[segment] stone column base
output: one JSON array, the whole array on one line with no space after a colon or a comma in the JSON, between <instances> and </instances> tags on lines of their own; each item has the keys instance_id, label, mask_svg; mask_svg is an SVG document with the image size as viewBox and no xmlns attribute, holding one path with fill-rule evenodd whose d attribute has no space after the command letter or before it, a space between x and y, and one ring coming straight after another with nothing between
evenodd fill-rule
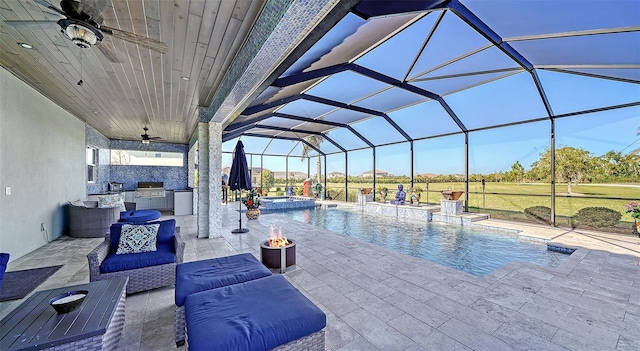
<instances>
[{"instance_id":1,"label":"stone column base","mask_svg":"<svg viewBox=\"0 0 640 351\"><path fill-rule=\"evenodd\" d=\"M361 206L366 206L364 205L368 202L372 202L373 200L373 194L358 194L357 197L357 201L360 207Z\"/></svg>"},{"instance_id":2,"label":"stone column base","mask_svg":"<svg viewBox=\"0 0 640 351\"><path fill-rule=\"evenodd\" d=\"M461 200L441 200L441 212L442 214L451 215L460 215L463 213L463 209L462 202Z\"/></svg>"}]
</instances>

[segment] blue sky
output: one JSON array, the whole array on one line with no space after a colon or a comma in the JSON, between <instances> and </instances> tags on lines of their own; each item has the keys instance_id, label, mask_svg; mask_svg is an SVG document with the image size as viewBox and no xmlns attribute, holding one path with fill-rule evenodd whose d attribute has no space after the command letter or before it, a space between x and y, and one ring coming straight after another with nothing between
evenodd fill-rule
<instances>
[{"instance_id":1,"label":"blue sky","mask_svg":"<svg viewBox=\"0 0 640 351\"><path fill-rule=\"evenodd\" d=\"M617 1L615 6L601 2L582 2L579 9L570 1L489 1L461 0L464 4L499 35L532 64L554 116L624 104L640 102L640 55L640 41L640 31L631 32L535 38L539 34L566 32L640 25L640 1ZM357 64L441 96L466 128L473 129L549 117L532 75L450 11L438 22L439 11L422 18L354 61ZM414 140L460 131L457 125L439 102L352 71L344 71L322 80L304 93L385 113ZM509 170L517 160L527 169L550 144L550 124L547 120L470 133L469 173L489 173ZM627 153L640 147L640 106L629 107L556 119L556 148L563 146L579 147L599 156L611 150ZM280 108L279 112L348 123L374 145L383 145L407 140L383 118L305 100L298 100ZM285 76L310 68L341 50L340 45L351 45L367 31L374 31L395 20L393 16L368 20L349 14L286 72ZM451 136L414 141L414 173L464 173L464 135ZM307 163L300 161L302 146L291 141L243 137L246 153L289 155L289 170L307 172ZM409 175L410 161L409 142L376 148L377 169L397 175ZM348 174L357 175L373 168L372 150L349 151ZM366 143L345 128L328 131L326 135L348 150L367 148ZM327 172L345 172L344 155L326 140L320 147L328 155ZM285 158L267 157L263 167L273 170L285 171ZM222 145L225 151L233 151L237 138ZM422 51L425 35L435 28L433 34ZM286 123L281 120L267 119L264 124ZM254 157L254 166L259 166L260 157ZM524 39L512 39L518 36L535 36ZM315 160L310 168L315 174ZM300 129L310 128L301 124Z\"/></svg>"}]
</instances>

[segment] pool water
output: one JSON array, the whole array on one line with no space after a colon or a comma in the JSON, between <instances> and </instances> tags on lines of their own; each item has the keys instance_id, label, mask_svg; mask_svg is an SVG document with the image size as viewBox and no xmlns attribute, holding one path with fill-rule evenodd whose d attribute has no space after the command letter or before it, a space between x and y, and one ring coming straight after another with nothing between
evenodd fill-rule
<instances>
[{"instance_id":1,"label":"pool water","mask_svg":"<svg viewBox=\"0 0 640 351\"><path fill-rule=\"evenodd\" d=\"M552 267L558 266L568 255L548 250L545 243L521 239L517 235L490 231L486 229L428 222L411 221L365 214L358 210L331 208L322 209L287 210L286 215L292 219L323 228L338 234L354 238L391 249L404 254L424 259L478 276L484 276L514 260Z\"/></svg>"}]
</instances>

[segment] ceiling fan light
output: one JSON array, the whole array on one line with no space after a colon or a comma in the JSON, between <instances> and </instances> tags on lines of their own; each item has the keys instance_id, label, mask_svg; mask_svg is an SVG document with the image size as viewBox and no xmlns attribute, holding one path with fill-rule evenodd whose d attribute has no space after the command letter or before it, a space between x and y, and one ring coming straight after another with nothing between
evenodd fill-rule
<instances>
[{"instance_id":1,"label":"ceiling fan light","mask_svg":"<svg viewBox=\"0 0 640 351\"><path fill-rule=\"evenodd\" d=\"M146 145L146 144L150 144L150 140L146 139L144 139L143 138L142 143Z\"/></svg>"},{"instance_id":2,"label":"ceiling fan light","mask_svg":"<svg viewBox=\"0 0 640 351\"><path fill-rule=\"evenodd\" d=\"M83 26L79 24L69 24L65 29L65 34L71 39L73 43L82 48L88 48L92 45L96 44L98 39L95 33L90 29Z\"/></svg>"}]
</instances>

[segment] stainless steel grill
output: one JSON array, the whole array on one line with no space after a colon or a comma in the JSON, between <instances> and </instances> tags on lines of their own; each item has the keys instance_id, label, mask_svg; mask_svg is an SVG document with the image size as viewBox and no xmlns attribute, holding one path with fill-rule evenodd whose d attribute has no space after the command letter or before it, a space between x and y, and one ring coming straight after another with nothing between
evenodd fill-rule
<instances>
[{"instance_id":1,"label":"stainless steel grill","mask_svg":"<svg viewBox=\"0 0 640 351\"><path fill-rule=\"evenodd\" d=\"M139 182L135 193L135 197L142 198L165 197L165 192L163 182Z\"/></svg>"}]
</instances>

